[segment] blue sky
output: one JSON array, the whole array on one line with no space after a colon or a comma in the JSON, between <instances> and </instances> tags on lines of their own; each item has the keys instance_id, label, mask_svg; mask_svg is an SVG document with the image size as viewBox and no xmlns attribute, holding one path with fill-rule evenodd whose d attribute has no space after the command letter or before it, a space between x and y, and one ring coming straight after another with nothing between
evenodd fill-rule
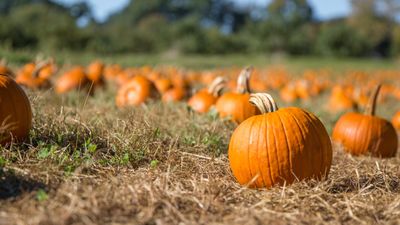
<instances>
[{"instance_id":1,"label":"blue sky","mask_svg":"<svg viewBox=\"0 0 400 225\"><path fill-rule=\"evenodd\" d=\"M350 0L309 0L310 4L313 6L316 17L320 19L328 19L340 16L347 15L351 9L350 4ZM91 7L92 7L95 18L100 21L104 21L109 14L119 10L125 6L130 0L55 0L61 2L68 4L84 1L88 2ZM234 0L240 4L251 4L266 5L271 0Z\"/></svg>"}]
</instances>

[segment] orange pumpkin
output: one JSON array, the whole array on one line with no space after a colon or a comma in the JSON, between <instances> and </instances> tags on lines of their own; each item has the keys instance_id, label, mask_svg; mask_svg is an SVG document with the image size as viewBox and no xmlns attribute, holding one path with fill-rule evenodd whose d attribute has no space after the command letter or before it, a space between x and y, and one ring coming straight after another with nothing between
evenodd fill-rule
<instances>
[{"instance_id":1,"label":"orange pumpkin","mask_svg":"<svg viewBox=\"0 0 400 225\"><path fill-rule=\"evenodd\" d=\"M104 71L104 77L106 81L115 81L118 75L123 71L119 64L114 64L112 65L105 66Z\"/></svg>"},{"instance_id":2,"label":"orange pumpkin","mask_svg":"<svg viewBox=\"0 0 400 225\"><path fill-rule=\"evenodd\" d=\"M19 84L32 89L43 88L47 88L51 86L49 78L53 74L53 70L49 70L48 68L50 65L50 61L44 61L36 64L32 63L33 64L28 64L25 66L23 68L17 75L15 81ZM42 70L45 69L45 71Z\"/></svg>"},{"instance_id":3,"label":"orange pumpkin","mask_svg":"<svg viewBox=\"0 0 400 225\"><path fill-rule=\"evenodd\" d=\"M172 83L170 79L166 78L158 78L154 80L154 83L157 89L160 93L164 93L168 91L168 90L172 88Z\"/></svg>"},{"instance_id":4,"label":"orange pumpkin","mask_svg":"<svg viewBox=\"0 0 400 225\"><path fill-rule=\"evenodd\" d=\"M361 155L370 154L377 157L393 157L397 153L398 141L396 132L392 124L388 121L382 118L375 116L376 103L381 85L378 85L371 96L365 114L355 113L348 113L339 118L334 128L332 136L333 140L343 145L345 150L353 155Z\"/></svg>"},{"instance_id":5,"label":"orange pumpkin","mask_svg":"<svg viewBox=\"0 0 400 225\"><path fill-rule=\"evenodd\" d=\"M202 113L208 112L211 107L215 104L218 98L219 94L223 88L226 82L224 78L220 77L218 77L214 79L214 80L210 85L208 89L199 91L189 99L188 104L194 111Z\"/></svg>"},{"instance_id":6,"label":"orange pumpkin","mask_svg":"<svg viewBox=\"0 0 400 225\"><path fill-rule=\"evenodd\" d=\"M136 76L132 78L125 84L120 88L117 94L116 101L117 106L119 107L130 106L134 106L139 105L145 102L151 97L155 94L156 91L154 86L152 82L145 77L143 76Z\"/></svg>"},{"instance_id":7,"label":"orange pumpkin","mask_svg":"<svg viewBox=\"0 0 400 225\"><path fill-rule=\"evenodd\" d=\"M103 77L104 75L104 68L105 68L104 64L100 61L95 61L88 65L88 66L86 70L87 78L96 85L103 85L104 83Z\"/></svg>"},{"instance_id":8,"label":"orange pumpkin","mask_svg":"<svg viewBox=\"0 0 400 225\"><path fill-rule=\"evenodd\" d=\"M333 113L350 110L353 109L357 107L357 105L353 100L342 86L337 85L332 89L331 96L330 96L327 108L329 109L329 112L333 112Z\"/></svg>"},{"instance_id":9,"label":"orange pumpkin","mask_svg":"<svg viewBox=\"0 0 400 225\"><path fill-rule=\"evenodd\" d=\"M237 92L231 92L223 94L216 102L216 108L218 112L220 117L223 118L230 117L233 122L239 123L252 116L258 114L257 108L253 105L249 103L250 93L249 81L252 70L252 66L244 69L241 73L238 78L237 85Z\"/></svg>"},{"instance_id":10,"label":"orange pumpkin","mask_svg":"<svg viewBox=\"0 0 400 225\"><path fill-rule=\"evenodd\" d=\"M311 113L299 108L293 107L279 109L270 94L260 93L251 95L250 101L258 107L262 114L250 117L238 126L233 133L230 140L228 155L231 169L238 182L243 185L248 185L254 188L271 187L275 185L279 185L290 184L297 180L309 179L314 178L319 180L327 176L331 167L332 157L332 148L329 136L321 121Z\"/></svg>"},{"instance_id":11,"label":"orange pumpkin","mask_svg":"<svg viewBox=\"0 0 400 225\"><path fill-rule=\"evenodd\" d=\"M85 69L81 66L76 66L63 74L56 82L55 89L58 94L62 94L77 89L83 89L89 87L90 85L85 73Z\"/></svg>"},{"instance_id":12,"label":"orange pumpkin","mask_svg":"<svg viewBox=\"0 0 400 225\"><path fill-rule=\"evenodd\" d=\"M392 121L392 123L395 128L395 129L400 130L400 111L399 111L393 116Z\"/></svg>"},{"instance_id":13,"label":"orange pumpkin","mask_svg":"<svg viewBox=\"0 0 400 225\"><path fill-rule=\"evenodd\" d=\"M38 78L48 81L49 81L50 78L57 72L57 68L56 64L54 60L54 58L50 58L47 62L45 62L43 66L39 71L37 77L38 75Z\"/></svg>"},{"instance_id":14,"label":"orange pumpkin","mask_svg":"<svg viewBox=\"0 0 400 225\"><path fill-rule=\"evenodd\" d=\"M289 83L279 92L280 94L280 98L284 101L288 103L291 103L297 100L299 96L298 95L294 84L293 83Z\"/></svg>"},{"instance_id":15,"label":"orange pumpkin","mask_svg":"<svg viewBox=\"0 0 400 225\"><path fill-rule=\"evenodd\" d=\"M22 89L11 77L4 75L0 74L0 140L0 145L8 144L13 140L21 140L27 137L30 129L32 125L32 113L30 103L28 98L25 93Z\"/></svg>"},{"instance_id":16,"label":"orange pumpkin","mask_svg":"<svg viewBox=\"0 0 400 225\"><path fill-rule=\"evenodd\" d=\"M162 101L165 102L176 102L181 100L185 98L186 94L186 90L182 87L178 86L170 89L162 94Z\"/></svg>"}]
</instances>

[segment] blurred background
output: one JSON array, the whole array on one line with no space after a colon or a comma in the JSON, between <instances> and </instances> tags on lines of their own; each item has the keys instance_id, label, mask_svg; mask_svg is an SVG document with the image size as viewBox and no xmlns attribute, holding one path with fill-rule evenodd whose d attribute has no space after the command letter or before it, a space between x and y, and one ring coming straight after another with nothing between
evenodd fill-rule
<instances>
[{"instance_id":1,"label":"blurred background","mask_svg":"<svg viewBox=\"0 0 400 225\"><path fill-rule=\"evenodd\" d=\"M19 50L39 51L51 53L56 51L89 52L100 54L134 53L189 54L267 54L306 55L336 57L360 57L391 58L400 54L400 0L111 0L0 0L0 51Z\"/></svg>"}]
</instances>

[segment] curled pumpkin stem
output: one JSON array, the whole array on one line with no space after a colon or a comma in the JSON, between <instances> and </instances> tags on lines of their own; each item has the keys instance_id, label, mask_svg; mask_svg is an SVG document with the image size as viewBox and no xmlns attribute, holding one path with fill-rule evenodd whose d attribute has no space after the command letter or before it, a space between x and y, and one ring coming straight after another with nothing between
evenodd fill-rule
<instances>
[{"instance_id":1,"label":"curled pumpkin stem","mask_svg":"<svg viewBox=\"0 0 400 225\"><path fill-rule=\"evenodd\" d=\"M366 107L365 114L369 115L374 116L376 111L376 107L377 99L379 95L382 84L378 84L375 88L371 95L368 103Z\"/></svg>"},{"instance_id":2,"label":"curled pumpkin stem","mask_svg":"<svg viewBox=\"0 0 400 225\"><path fill-rule=\"evenodd\" d=\"M208 89L208 92L212 94L217 97L218 97L220 93L224 87L226 83L226 81L223 77L219 76L213 80Z\"/></svg>"},{"instance_id":3,"label":"curled pumpkin stem","mask_svg":"<svg viewBox=\"0 0 400 225\"><path fill-rule=\"evenodd\" d=\"M254 70L252 66L249 66L242 70L238 77L237 84L237 92L242 94L246 93L250 93L250 87L249 83L251 75L253 71Z\"/></svg>"},{"instance_id":4,"label":"curled pumpkin stem","mask_svg":"<svg viewBox=\"0 0 400 225\"><path fill-rule=\"evenodd\" d=\"M260 111L263 115L264 114L277 111L279 109L275 101L270 94L266 93L256 93L254 94L250 94L250 97L249 102L256 106Z\"/></svg>"}]
</instances>

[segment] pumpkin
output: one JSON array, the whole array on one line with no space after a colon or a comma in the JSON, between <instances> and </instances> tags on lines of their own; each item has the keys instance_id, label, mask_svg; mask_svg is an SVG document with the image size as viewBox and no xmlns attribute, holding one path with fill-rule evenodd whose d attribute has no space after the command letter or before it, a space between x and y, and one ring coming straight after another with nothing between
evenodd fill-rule
<instances>
[{"instance_id":1,"label":"pumpkin","mask_svg":"<svg viewBox=\"0 0 400 225\"><path fill-rule=\"evenodd\" d=\"M311 86L307 80L302 79L297 82L296 83L296 90L297 96L301 99L306 100L310 98L310 92Z\"/></svg>"},{"instance_id":2,"label":"pumpkin","mask_svg":"<svg viewBox=\"0 0 400 225\"><path fill-rule=\"evenodd\" d=\"M392 123L395 128L395 129L400 130L400 111L399 111L393 116L392 121Z\"/></svg>"},{"instance_id":3,"label":"pumpkin","mask_svg":"<svg viewBox=\"0 0 400 225\"><path fill-rule=\"evenodd\" d=\"M221 91L226 83L225 79L221 77L218 77L213 80L208 89L201 90L194 95L189 99L188 104L193 110L200 113L204 113L208 112L211 107L215 104Z\"/></svg>"},{"instance_id":4,"label":"pumpkin","mask_svg":"<svg viewBox=\"0 0 400 225\"><path fill-rule=\"evenodd\" d=\"M95 61L91 63L90 63L87 68L86 71L87 78L95 85L102 85L104 84L104 80L103 75L104 77L104 71L105 65L100 61Z\"/></svg>"},{"instance_id":5,"label":"pumpkin","mask_svg":"<svg viewBox=\"0 0 400 225\"><path fill-rule=\"evenodd\" d=\"M357 108L357 104L353 101L352 97L347 93L344 87L337 85L332 89L332 90L327 107L328 110L329 108L329 112L335 113L353 109Z\"/></svg>"},{"instance_id":6,"label":"pumpkin","mask_svg":"<svg viewBox=\"0 0 400 225\"><path fill-rule=\"evenodd\" d=\"M280 93L280 98L284 101L288 103L291 103L297 100L298 99L298 95L296 89L295 90L295 85L292 83L290 83L285 86L285 87L280 90L279 95Z\"/></svg>"},{"instance_id":7,"label":"pumpkin","mask_svg":"<svg viewBox=\"0 0 400 225\"><path fill-rule=\"evenodd\" d=\"M81 66L76 66L71 69L63 74L56 82L55 87L56 93L61 94L66 93L75 89L83 89L89 87L90 85L85 73L85 69Z\"/></svg>"},{"instance_id":8,"label":"pumpkin","mask_svg":"<svg viewBox=\"0 0 400 225\"><path fill-rule=\"evenodd\" d=\"M392 157L396 154L398 145L397 134L392 124L388 121L382 118L375 116L376 104L377 99L381 85L378 84L371 96L364 114L351 112L341 116L335 125L332 136L333 140L343 145L344 150L354 155L364 155L369 154L378 157Z\"/></svg>"},{"instance_id":9,"label":"pumpkin","mask_svg":"<svg viewBox=\"0 0 400 225\"><path fill-rule=\"evenodd\" d=\"M353 95L354 101L356 102L357 106L366 107L369 101L368 95L364 92L363 92L361 88L359 88L359 87L355 89Z\"/></svg>"},{"instance_id":10,"label":"pumpkin","mask_svg":"<svg viewBox=\"0 0 400 225\"><path fill-rule=\"evenodd\" d=\"M151 97L155 94L156 90L152 82L145 77L143 76L136 76L132 78L125 84L120 88L117 94L116 101L116 103L118 107L129 106L134 106L139 105L145 102Z\"/></svg>"},{"instance_id":11,"label":"pumpkin","mask_svg":"<svg viewBox=\"0 0 400 225\"><path fill-rule=\"evenodd\" d=\"M176 102L182 100L186 95L186 89L185 91L184 87L178 86L170 89L162 94L162 101L165 102Z\"/></svg>"},{"instance_id":12,"label":"pumpkin","mask_svg":"<svg viewBox=\"0 0 400 225\"><path fill-rule=\"evenodd\" d=\"M104 77L106 81L115 81L117 76L123 71L119 64L113 64L111 65L105 66L104 71Z\"/></svg>"},{"instance_id":13,"label":"pumpkin","mask_svg":"<svg viewBox=\"0 0 400 225\"><path fill-rule=\"evenodd\" d=\"M6 75L0 74L0 140L0 145L4 145L8 144L13 140L21 140L27 137L30 129L32 125L32 113L30 103L25 93L19 85L10 77Z\"/></svg>"},{"instance_id":14,"label":"pumpkin","mask_svg":"<svg viewBox=\"0 0 400 225\"><path fill-rule=\"evenodd\" d=\"M51 87L49 78L53 74L53 70L49 70L50 65L50 61L43 61L36 64L27 64L17 75L15 81L19 84L32 89L45 88Z\"/></svg>"},{"instance_id":15,"label":"pumpkin","mask_svg":"<svg viewBox=\"0 0 400 225\"><path fill-rule=\"evenodd\" d=\"M250 102L256 105L262 114L250 117L239 125L234 131L230 140L228 154L231 169L238 182L242 185L248 185L253 188L269 188L275 185L281 185L290 184L297 180L312 179L312 178L320 180L328 175L331 166L332 158L332 148L329 136L325 128L319 119L311 113L296 107L291 107L280 109L279 110L274 100L269 94L263 93L251 94Z\"/></svg>"},{"instance_id":16,"label":"pumpkin","mask_svg":"<svg viewBox=\"0 0 400 225\"><path fill-rule=\"evenodd\" d=\"M54 60L54 58L50 58L49 60L45 62L43 66L39 71L37 75L37 77L44 80L49 81L50 78L57 72L57 68L56 64Z\"/></svg>"},{"instance_id":17,"label":"pumpkin","mask_svg":"<svg viewBox=\"0 0 400 225\"><path fill-rule=\"evenodd\" d=\"M239 76L237 82L237 88L236 92L229 92L224 94L217 100L216 105L216 109L222 119L223 118L230 117L233 122L240 123L250 117L259 113L256 107L249 103L250 93L249 81L251 73L253 69L252 67L248 67L243 70Z\"/></svg>"},{"instance_id":18,"label":"pumpkin","mask_svg":"<svg viewBox=\"0 0 400 225\"><path fill-rule=\"evenodd\" d=\"M158 78L154 80L154 83L157 89L160 93L164 93L168 91L168 90L172 88L172 83L170 79L166 78Z\"/></svg>"}]
</instances>

